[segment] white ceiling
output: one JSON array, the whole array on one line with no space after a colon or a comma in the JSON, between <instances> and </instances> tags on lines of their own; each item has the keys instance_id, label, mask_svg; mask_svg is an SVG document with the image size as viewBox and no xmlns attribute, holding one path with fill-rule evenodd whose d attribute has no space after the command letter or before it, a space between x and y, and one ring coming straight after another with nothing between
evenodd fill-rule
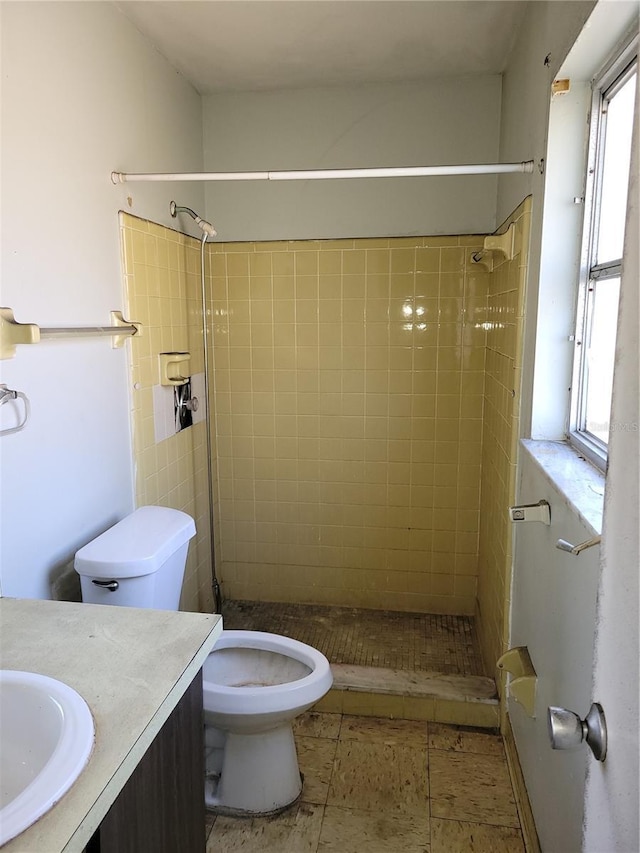
<instances>
[{"instance_id":1,"label":"white ceiling","mask_svg":"<svg viewBox=\"0 0 640 853\"><path fill-rule=\"evenodd\" d=\"M115 4L201 94L229 91L250 91L392 82L437 77L502 73L526 6L526 0L316 0L144 0L122 0Z\"/></svg>"}]
</instances>

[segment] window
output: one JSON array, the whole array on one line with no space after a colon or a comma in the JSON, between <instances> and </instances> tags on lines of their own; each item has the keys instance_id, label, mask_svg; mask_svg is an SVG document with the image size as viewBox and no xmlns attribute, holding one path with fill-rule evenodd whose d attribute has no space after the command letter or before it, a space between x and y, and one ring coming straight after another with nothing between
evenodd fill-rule
<instances>
[{"instance_id":1,"label":"window","mask_svg":"<svg viewBox=\"0 0 640 853\"><path fill-rule=\"evenodd\" d=\"M578 304L570 434L570 440L599 467L605 468L611 424L610 420L618 310L631 151L631 144L638 62L637 44L630 48L594 82L585 199L582 272Z\"/></svg>"}]
</instances>

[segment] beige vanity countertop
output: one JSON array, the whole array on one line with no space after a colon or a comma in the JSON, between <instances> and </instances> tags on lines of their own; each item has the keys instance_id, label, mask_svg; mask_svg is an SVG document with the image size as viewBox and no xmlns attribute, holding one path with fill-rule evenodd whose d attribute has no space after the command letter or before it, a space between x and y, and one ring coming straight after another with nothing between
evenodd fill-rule
<instances>
[{"instance_id":1,"label":"beige vanity countertop","mask_svg":"<svg viewBox=\"0 0 640 853\"><path fill-rule=\"evenodd\" d=\"M86 701L92 713L96 731L94 749L88 763L72 787L50 811L1 849L3 853L80 853L161 728L204 663L223 627L220 615L165 611L76 603L0 598L0 666L5 669L33 671L61 680L76 690Z\"/></svg>"}]
</instances>

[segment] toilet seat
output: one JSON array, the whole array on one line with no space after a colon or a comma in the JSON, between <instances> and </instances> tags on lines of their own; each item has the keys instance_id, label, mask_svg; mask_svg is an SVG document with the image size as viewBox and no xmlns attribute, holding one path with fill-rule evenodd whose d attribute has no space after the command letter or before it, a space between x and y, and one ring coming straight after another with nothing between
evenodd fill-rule
<instances>
[{"instance_id":1,"label":"toilet seat","mask_svg":"<svg viewBox=\"0 0 640 853\"><path fill-rule=\"evenodd\" d=\"M268 632L224 630L203 666L203 682L205 697L205 710L222 713L246 713L246 702L253 703L259 699L261 712L281 712L293 706L306 704L317 700L318 683L326 684L320 695L324 695L331 685L332 677L327 659L321 652L301 642ZM248 649L260 652L269 652L298 662L309 670L307 675L272 685L251 685L241 686L227 685L216 679L214 673L216 652L225 650Z\"/></svg>"}]
</instances>

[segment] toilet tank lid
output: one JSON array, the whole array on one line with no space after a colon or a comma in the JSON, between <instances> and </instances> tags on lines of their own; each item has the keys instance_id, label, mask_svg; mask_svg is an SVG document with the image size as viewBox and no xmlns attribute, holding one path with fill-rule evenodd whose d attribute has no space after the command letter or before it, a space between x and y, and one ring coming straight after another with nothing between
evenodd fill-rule
<instances>
[{"instance_id":1,"label":"toilet tank lid","mask_svg":"<svg viewBox=\"0 0 640 853\"><path fill-rule=\"evenodd\" d=\"M138 509L80 549L75 556L74 567L79 574L99 578L122 578L146 575L157 571L168 558L196 534L195 524L191 516L181 511L165 507L147 506Z\"/></svg>"}]
</instances>

